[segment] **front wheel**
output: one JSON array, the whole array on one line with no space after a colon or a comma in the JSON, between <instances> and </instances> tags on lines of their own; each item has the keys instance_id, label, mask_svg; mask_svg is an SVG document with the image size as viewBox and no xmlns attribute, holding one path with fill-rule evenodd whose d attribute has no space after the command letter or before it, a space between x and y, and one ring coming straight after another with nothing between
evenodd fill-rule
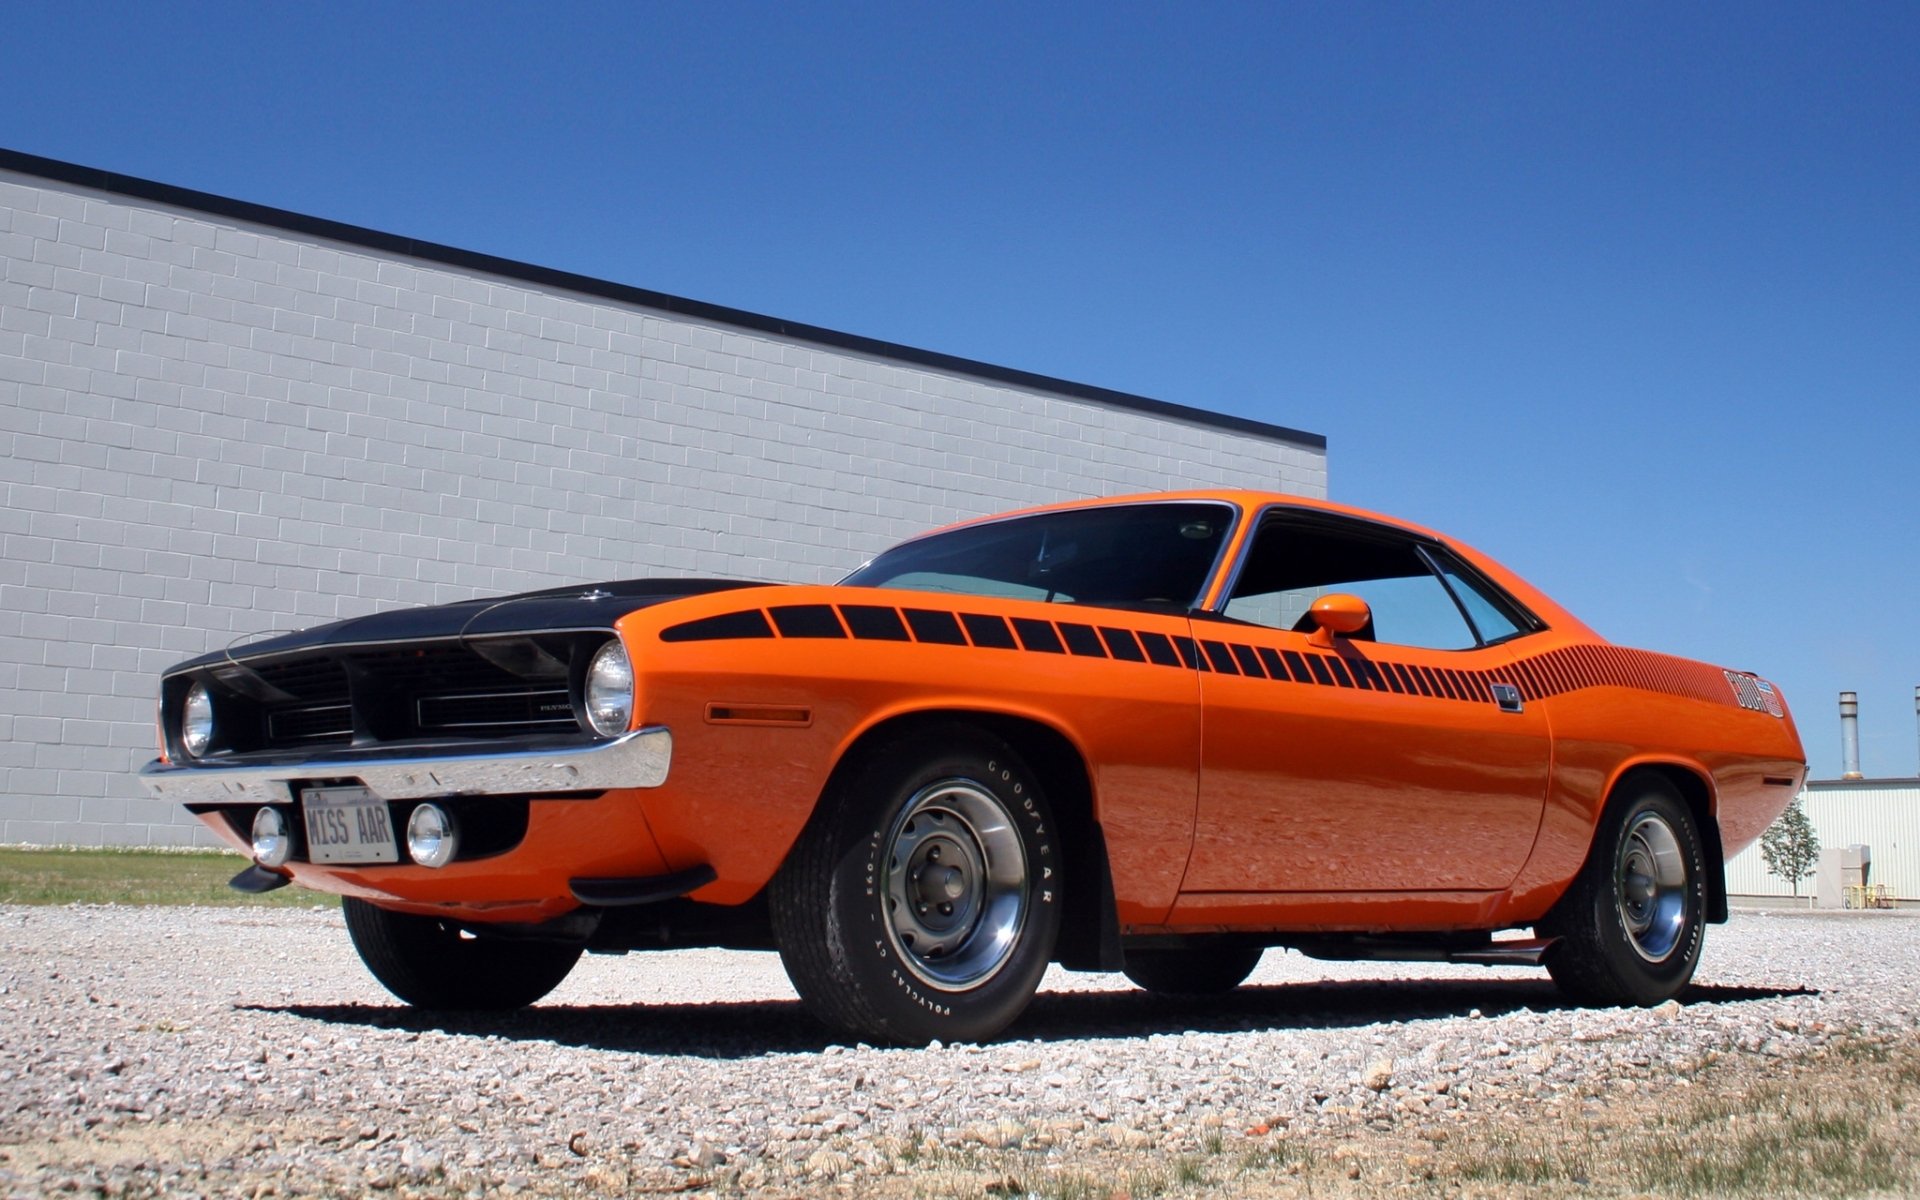
<instances>
[{"instance_id":1,"label":"front wheel","mask_svg":"<svg viewBox=\"0 0 1920 1200\"><path fill-rule=\"evenodd\" d=\"M947 726L895 742L869 758L830 792L770 888L771 916L782 961L803 1001L822 1020L856 1037L903 1044L990 1039L1024 1011L1050 959L1061 921L1061 884L1052 816L1036 777L1009 744L970 726Z\"/></svg>"},{"instance_id":2,"label":"front wheel","mask_svg":"<svg viewBox=\"0 0 1920 1200\"><path fill-rule=\"evenodd\" d=\"M1578 1003L1653 1006L1678 994L1692 978L1703 942L1707 871L1700 836L1692 812L1668 780L1643 774L1626 780L1603 816L1586 864L1541 929L1562 939L1547 958L1548 969L1560 989Z\"/></svg>"},{"instance_id":3,"label":"front wheel","mask_svg":"<svg viewBox=\"0 0 1920 1200\"><path fill-rule=\"evenodd\" d=\"M342 911L352 942L371 974L399 999L420 1008L471 1011L516 1009L536 1002L563 981L582 954L582 946L547 942L498 939L473 935L444 920L386 910L354 897L344 897Z\"/></svg>"}]
</instances>

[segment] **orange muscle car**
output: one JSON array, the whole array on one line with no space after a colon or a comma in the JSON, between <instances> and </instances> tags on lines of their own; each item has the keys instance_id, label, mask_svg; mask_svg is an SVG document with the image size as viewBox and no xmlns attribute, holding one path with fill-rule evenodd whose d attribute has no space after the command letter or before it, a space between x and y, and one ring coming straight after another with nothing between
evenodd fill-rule
<instances>
[{"instance_id":1,"label":"orange muscle car","mask_svg":"<svg viewBox=\"0 0 1920 1200\"><path fill-rule=\"evenodd\" d=\"M1023 1010L1047 965L1124 972L1152 991L1199 993L1234 988L1273 945L1319 956L1542 964L1569 995L1591 1003L1657 1004L1691 979L1706 924L1726 919L1722 861L1757 838L1802 785L1806 758L1780 692L1757 675L1612 645L1498 563L1437 533L1342 506L1278 495L1219 490L1072 503L966 523L902 543L832 587L679 580L625 581L378 614L203 656L165 673L159 709L163 755L142 776L255 860L233 884L260 891L290 882L342 895L352 941L374 975L401 999L427 1007L517 1007L546 995L584 952L701 945L777 949L807 1007L848 1035L897 1042L993 1037Z\"/></svg>"}]
</instances>

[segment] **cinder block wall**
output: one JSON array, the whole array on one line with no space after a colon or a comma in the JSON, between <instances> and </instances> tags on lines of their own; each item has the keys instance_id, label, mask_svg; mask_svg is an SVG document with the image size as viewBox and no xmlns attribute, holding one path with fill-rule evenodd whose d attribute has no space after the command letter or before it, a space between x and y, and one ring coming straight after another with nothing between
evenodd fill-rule
<instances>
[{"instance_id":1,"label":"cinder block wall","mask_svg":"<svg viewBox=\"0 0 1920 1200\"><path fill-rule=\"evenodd\" d=\"M159 672L174 661L269 630L298 628L380 609L596 579L673 573L826 582L902 536L968 515L1069 497L1222 482L1325 495L1325 440L928 354L779 323L612 286L558 287L552 273L430 247L408 256L381 236L109 176L54 179L10 155L0 161L0 469L0 781L0 843L141 844L209 841L182 810L148 798L130 773L153 754L152 705Z\"/></svg>"}]
</instances>

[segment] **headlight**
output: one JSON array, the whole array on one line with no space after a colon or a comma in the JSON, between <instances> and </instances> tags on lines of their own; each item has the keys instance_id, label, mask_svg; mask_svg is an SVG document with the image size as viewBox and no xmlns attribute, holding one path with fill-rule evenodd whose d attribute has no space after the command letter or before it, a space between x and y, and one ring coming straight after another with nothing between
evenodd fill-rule
<instances>
[{"instance_id":1,"label":"headlight","mask_svg":"<svg viewBox=\"0 0 1920 1200\"><path fill-rule=\"evenodd\" d=\"M432 868L443 867L453 860L457 846L457 837L451 817L435 803L424 803L415 807L407 823L406 838L409 856L418 864Z\"/></svg>"},{"instance_id":2,"label":"headlight","mask_svg":"<svg viewBox=\"0 0 1920 1200\"><path fill-rule=\"evenodd\" d=\"M285 819L280 811L271 807L262 807L255 813L251 833L252 849L255 860L262 867L277 868L285 864L291 856L292 842Z\"/></svg>"},{"instance_id":3,"label":"headlight","mask_svg":"<svg viewBox=\"0 0 1920 1200\"><path fill-rule=\"evenodd\" d=\"M211 743L214 729L214 712L211 697L204 684L196 682L188 692L183 709L181 730L182 744L189 755L199 757L206 752Z\"/></svg>"},{"instance_id":4,"label":"headlight","mask_svg":"<svg viewBox=\"0 0 1920 1200\"><path fill-rule=\"evenodd\" d=\"M586 676L584 701L588 721L594 731L602 737L613 737L626 732L633 716L634 704L634 678L631 663L622 643L616 638L607 642L595 653Z\"/></svg>"}]
</instances>

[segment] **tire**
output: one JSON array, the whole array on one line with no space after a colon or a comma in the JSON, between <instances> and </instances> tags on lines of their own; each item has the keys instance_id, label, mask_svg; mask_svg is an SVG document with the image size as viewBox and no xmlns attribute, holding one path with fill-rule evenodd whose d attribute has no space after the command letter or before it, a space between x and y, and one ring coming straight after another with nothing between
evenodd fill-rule
<instances>
[{"instance_id":1,"label":"tire","mask_svg":"<svg viewBox=\"0 0 1920 1200\"><path fill-rule=\"evenodd\" d=\"M1656 775L1637 775L1622 782L1597 829L1595 842L1578 876L1540 929L1561 939L1545 959L1555 984L1571 999L1582 1004L1652 1006L1675 996L1691 981L1703 943L1707 867L1694 815L1670 782Z\"/></svg>"},{"instance_id":2,"label":"tire","mask_svg":"<svg viewBox=\"0 0 1920 1200\"><path fill-rule=\"evenodd\" d=\"M433 918L389 911L354 897L343 898L343 912L350 937L364 964L381 984L405 1003L427 1009L471 1011L508 1010L530 1005L552 991L566 977L583 952L582 946L548 942L499 939L466 935L458 926Z\"/></svg>"},{"instance_id":3,"label":"tire","mask_svg":"<svg viewBox=\"0 0 1920 1200\"><path fill-rule=\"evenodd\" d=\"M1127 979L1151 993L1182 996L1203 996L1226 994L1242 984L1259 963L1264 951L1261 947L1202 945L1175 948L1128 951L1123 969Z\"/></svg>"},{"instance_id":4,"label":"tire","mask_svg":"<svg viewBox=\"0 0 1920 1200\"><path fill-rule=\"evenodd\" d=\"M894 742L851 769L844 782L832 787L769 889L775 941L787 972L808 1009L837 1031L878 1043L977 1042L995 1037L1026 1008L1050 960L1061 923L1063 896L1052 815L1035 775L1005 741L970 726L951 724Z\"/></svg>"}]
</instances>

